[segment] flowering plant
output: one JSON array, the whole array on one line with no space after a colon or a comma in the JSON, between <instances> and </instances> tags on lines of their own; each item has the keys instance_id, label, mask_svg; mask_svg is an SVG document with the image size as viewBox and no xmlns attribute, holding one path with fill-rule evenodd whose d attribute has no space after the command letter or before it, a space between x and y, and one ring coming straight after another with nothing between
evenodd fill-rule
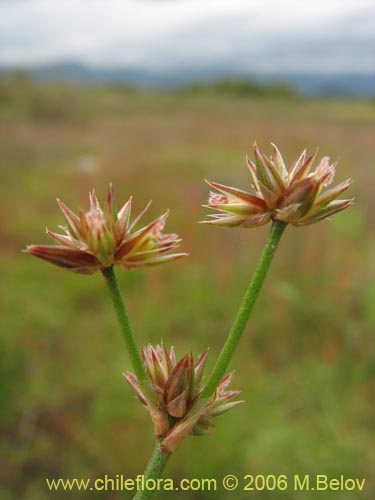
<instances>
[{"instance_id":1,"label":"flowering plant","mask_svg":"<svg viewBox=\"0 0 375 500\"><path fill-rule=\"evenodd\" d=\"M258 296L286 225L302 226L315 223L349 207L353 199L336 199L349 188L351 181L347 180L333 188L326 189L333 179L336 165L324 157L313 171L311 169L315 155L306 158L305 150L288 171L277 147L273 145L274 156L269 158L254 144L255 163L247 158L254 194L214 182L208 184L217 191L210 194L207 207L219 211L204 223L222 226L256 227L272 221L267 241L226 341L207 380L202 376L208 354L207 350L195 360L192 352L188 352L178 361L173 347L168 350L164 344L144 347L140 352L134 336L114 271L114 265L128 271L156 265L185 257L186 253L170 253L182 242L176 234L163 234L167 212L139 230L133 230L148 207L130 222L131 198L117 211L112 186L110 186L103 210L94 192L90 193L90 207L88 212L81 211L77 215L58 199L60 208L65 218L66 226L60 226L64 234L46 231L58 245L29 245L25 252L78 274L92 274L100 270L106 281L133 369L125 372L125 377L141 403L150 413L156 439L155 449L145 471L145 480L160 477L171 455L186 436L207 434L213 426L213 418L241 404L236 398L240 391L227 389L234 373L225 374ZM145 489L137 492L133 500L148 500L154 491Z\"/></svg>"}]
</instances>

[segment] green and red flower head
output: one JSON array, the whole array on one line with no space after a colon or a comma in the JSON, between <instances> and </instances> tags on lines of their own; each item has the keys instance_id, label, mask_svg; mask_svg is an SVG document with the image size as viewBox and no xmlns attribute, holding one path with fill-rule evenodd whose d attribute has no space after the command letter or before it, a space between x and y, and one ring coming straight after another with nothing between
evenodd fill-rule
<instances>
[{"instance_id":1,"label":"green and red flower head","mask_svg":"<svg viewBox=\"0 0 375 500\"><path fill-rule=\"evenodd\" d=\"M212 418L240 404L243 401L231 401L238 395L240 391L229 391L227 388L232 378L232 373L225 376L220 383L212 397L201 406L196 404L203 388L202 383L202 376L208 353L207 350L194 361L193 353L187 353L177 362L173 346L169 352L163 343L155 346L149 345L142 350L143 362L151 384L153 398L147 397L142 390L135 375L129 372L125 374L126 379L135 392L140 401L150 413L156 437L161 441L163 449L169 453L173 452L183 439L189 434L199 435L208 433L210 428L214 426Z\"/></svg>"},{"instance_id":2,"label":"green and red flower head","mask_svg":"<svg viewBox=\"0 0 375 500\"><path fill-rule=\"evenodd\" d=\"M212 218L203 223L225 226L257 227L267 223L271 220L277 220L299 226L315 223L347 208L353 203L353 199L336 199L349 188L352 180L348 179L335 187L326 189L333 182L337 163L330 163L328 157L324 157L313 171L312 165L316 155L306 157L306 151L303 152L288 171L281 154L277 147L272 144L273 156L268 158L255 143L254 148L255 163L247 157L247 163L252 179L254 194L229 186L207 181L209 185L219 192L211 192L206 207L220 212L208 217Z\"/></svg>"},{"instance_id":3,"label":"green and red flower head","mask_svg":"<svg viewBox=\"0 0 375 500\"><path fill-rule=\"evenodd\" d=\"M162 234L168 214L168 211L143 228L134 231L135 226L148 208L149 204L132 222L130 221L132 198L127 201L119 211L117 211L112 185L110 185L104 208L102 209L94 192L90 193L90 206L88 212L79 211L78 216L61 201L57 200L66 222L66 226L59 226L63 234L52 232L47 229L47 233L56 241L58 245L28 245L26 251L30 254L76 273L83 274L90 274L114 265L131 270L152 266L180 258L188 254L182 253L169 253L178 246L181 241L177 234Z\"/></svg>"}]
</instances>

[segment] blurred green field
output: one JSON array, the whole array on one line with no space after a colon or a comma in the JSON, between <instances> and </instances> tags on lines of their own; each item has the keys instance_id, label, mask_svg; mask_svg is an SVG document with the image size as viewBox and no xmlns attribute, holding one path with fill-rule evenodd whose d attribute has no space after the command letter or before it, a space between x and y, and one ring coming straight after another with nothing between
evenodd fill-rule
<instances>
[{"instance_id":1,"label":"blurred green field","mask_svg":"<svg viewBox=\"0 0 375 500\"><path fill-rule=\"evenodd\" d=\"M191 348L196 355L210 345L209 369L221 347L264 242L268 228L224 230L197 224L206 214L203 208L208 192L204 177L246 189L251 181L244 161L254 139L266 150L271 140L278 145L290 164L305 146L340 161L336 181L355 178L351 192L357 204L333 219L305 228L287 228L268 278L231 368L236 370L233 387L241 389L245 404L218 419L213 437L189 437L170 462L165 477L220 478L227 474L323 474L367 479L364 492L319 492L319 500L371 498L371 477L374 471L373 422L373 381L374 342L370 334L374 326L373 239L369 224L375 209L373 157L373 111L369 102L270 97L265 98L194 92L165 93L114 88L41 86L19 79L0 82L1 253L0 420L0 499L42 500L49 498L96 498L95 494L48 492L44 477L98 477L120 474L133 477L142 471L154 443L148 415L136 401L121 374L130 366L101 275L77 276L20 253L27 243L48 243L44 228L54 229L63 221L55 201L58 196L73 208L87 208L87 192L95 187L101 199L112 180L119 203L134 195L137 212L152 198L153 202L145 221L171 208L167 228L183 236L182 249L190 253L189 258L143 272L118 272L132 323L141 344L163 341L174 344L179 355ZM209 500L258 498L305 500L315 496L308 492L226 492L221 491L154 495L156 499ZM98 493L97 498L132 498L120 493Z\"/></svg>"}]
</instances>

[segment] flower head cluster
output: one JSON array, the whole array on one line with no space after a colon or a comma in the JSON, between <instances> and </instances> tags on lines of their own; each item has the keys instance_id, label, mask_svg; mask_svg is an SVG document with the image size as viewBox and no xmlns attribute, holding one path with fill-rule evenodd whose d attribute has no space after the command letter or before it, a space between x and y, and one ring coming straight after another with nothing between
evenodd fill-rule
<instances>
[{"instance_id":1,"label":"flower head cluster","mask_svg":"<svg viewBox=\"0 0 375 500\"><path fill-rule=\"evenodd\" d=\"M328 157L324 157L313 171L311 167L316 155L306 157L306 151L303 152L288 171L281 154L276 146L272 144L274 155L269 158L254 144L255 163L247 157L247 163L252 179L252 184L255 194L232 187L219 184L215 182L207 182L218 192L211 192L206 207L220 212L210 216L211 220L203 222L210 224L229 226L256 227L267 223L272 219L299 226L312 224L343 210L352 204L353 199L337 200L338 196L349 188L352 181L349 179L330 189L324 189L331 184L335 175L336 163L331 164Z\"/></svg>"},{"instance_id":2,"label":"flower head cluster","mask_svg":"<svg viewBox=\"0 0 375 500\"><path fill-rule=\"evenodd\" d=\"M115 264L123 268L131 270L159 264L183 257L186 253L168 253L179 245L180 240L177 234L162 234L168 212L162 215L146 226L136 231L132 230L149 206L130 223L132 197L125 203L121 210L117 211L113 190L110 184L104 208L102 209L94 192L90 193L90 207L88 212L80 211L78 215L73 212L61 201L57 200L66 221L66 226L60 226L64 234L58 234L47 229L47 234L56 241L59 245L28 245L26 251L30 254L76 273L85 274L90 274Z\"/></svg>"},{"instance_id":3,"label":"flower head cluster","mask_svg":"<svg viewBox=\"0 0 375 500\"><path fill-rule=\"evenodd\" d=\"M154 346L149 345L143 349L142 354L145 367L150 381L152 393L151 397L146 395L142 390L136 376L128 371L125 375L126 379L135 392L139 400L149 410L154 427L155 434L162 442L162 446L166 452L170 453L174 451L180 442L189 434L199 435L208 433L210 428L214 426L211 419L240 404L243 401L232 401L240 392L227 389L233 374L226 375L221 381L212 397L201 405L197 404L197 400L202 390L201 382L208 351L204 352L195 362L191 352L186 354L177 362L173 346L169 352L164 344Z\"/></svg>"}]
</instances>

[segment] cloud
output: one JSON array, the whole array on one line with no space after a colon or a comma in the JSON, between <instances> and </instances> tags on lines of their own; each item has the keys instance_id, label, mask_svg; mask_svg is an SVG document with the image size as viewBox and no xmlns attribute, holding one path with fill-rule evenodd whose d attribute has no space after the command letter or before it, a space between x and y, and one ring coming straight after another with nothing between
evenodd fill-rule
<instances>
[{"instance_id":1,"label":"cloud","mask_svg":"<svg viewBox=\"0 0 375 500\"><path fill-rule=\"evenodd\" d=\"M234 69L264 71L280 70L345 71L368 71L373 69L374 62L372 50L374 39L374 8L372 0L317 0L313 2L266 0L214 0L64 0L64 2L52 0L2 0L0 4L0 63L29 65L46 62L73 60L91 64L113 66L138 65L156 68L170 66L231 65Z\"/></svg>"}]
</instances>

